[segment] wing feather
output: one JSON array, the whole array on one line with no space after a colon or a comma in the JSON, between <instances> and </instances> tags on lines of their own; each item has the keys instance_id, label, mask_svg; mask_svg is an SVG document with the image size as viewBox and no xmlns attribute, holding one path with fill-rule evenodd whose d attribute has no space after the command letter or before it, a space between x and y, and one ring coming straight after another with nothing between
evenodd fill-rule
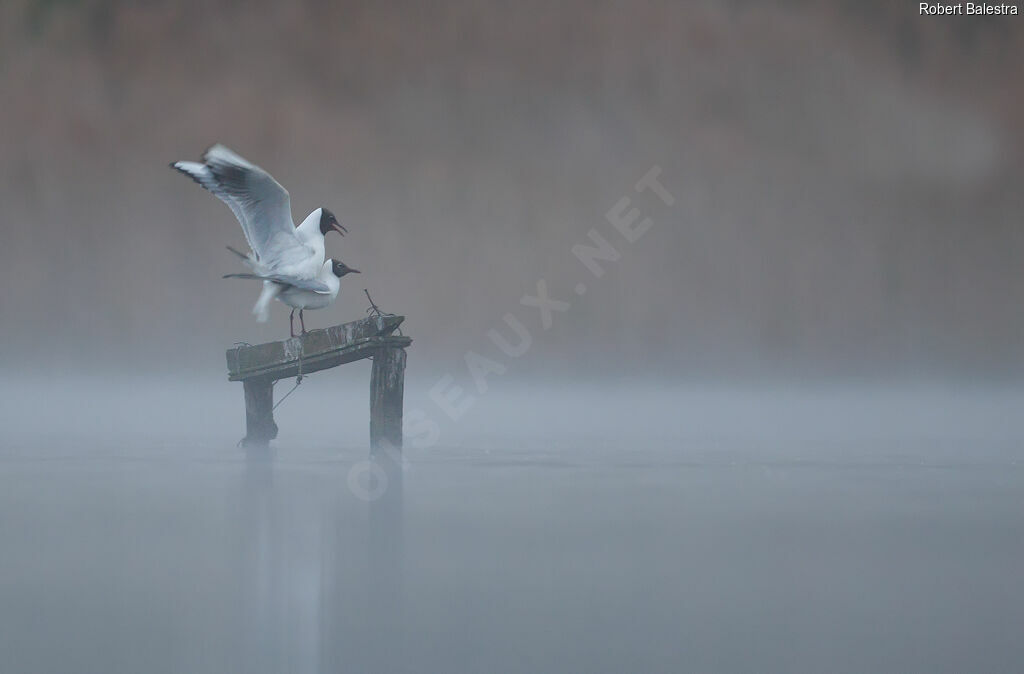
<instances>
[{"instance_id":1,"label":"wing feather","mask_svg":"<svg viewBox=\"0 0 1024 674\"><path fill-rule=\"evenodd\" d=\"M270 174L224 146L217 143L203 154L203 162L175 162L171 166L186 174L229 206L241 225L249 245L258 261L270 268L276 268L300 262L309 256L311 250L298 239L292 219L289 193Z\"/></svg>"},{"instance_id":2,"label":"wing feather","mask_svg":"<svg viewBox=\"0 0 1024 674\"><path fill-rule=\"evenodd\" d=\"M233 273L232 273L224 275L223 278L231 278L252 279L270 281L299 289L311 291L320 294L330 294L330 288L325 284L319 281L297 277L292 275L278 274Z\"/></svg>"}]
</instances>

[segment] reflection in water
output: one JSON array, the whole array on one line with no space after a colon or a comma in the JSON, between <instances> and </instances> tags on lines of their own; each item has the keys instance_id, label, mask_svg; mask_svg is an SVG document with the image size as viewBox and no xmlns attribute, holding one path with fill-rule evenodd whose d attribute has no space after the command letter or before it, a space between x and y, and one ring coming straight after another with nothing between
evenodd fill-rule
<instances>
[{"instance_id":1,"label":"reflection in water","mask_svg":"<svg viewBox=\"0 0 1024 674\"><path fill-rule=\"evenodd\" d=\"M245 669L254 672L282 671L283 633L278 623L283 623L283 564L286 551L284 544L280 517L275 506L273 451L253 449L249 453L244 476L242 505L240 514L242 538L239 554L241 613L239 624L243 626L242 639Z\"/></svg>"},{"instance_id":2,"label":"reflection in water","mask_svg":"<svg viewBox=\"0 0 1024 674\"><path fill-rule=\"evenodd\" d=\"M400 671L402 647L402 470L400 453L382 451L355 465L349 473L364 471L368 489L356 489L355 498L343 479L321 494L291 489L275 458L274 450L249 450L242 486L239 556L243 666L245 672L279 672ZM345 512L354 502L363 502L361 525L354 529ZM336 479L346 477L342 470L329 470Z\"/></svg>"}]
</instances>

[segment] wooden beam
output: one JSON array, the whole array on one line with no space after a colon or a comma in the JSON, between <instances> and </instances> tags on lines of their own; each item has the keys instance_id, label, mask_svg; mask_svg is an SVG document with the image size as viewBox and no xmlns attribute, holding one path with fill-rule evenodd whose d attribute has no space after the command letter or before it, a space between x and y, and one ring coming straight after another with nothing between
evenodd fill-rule
<instances>
[{"instance_id":1,"label":"wooden beam","mask_svg":"<svg viewBox=\"0 0 1024 674\"><path fill-rule=\"evenodd\" d=\"M403 348L411 344L411 338L391 335L404 320L404 316L381 316L367 318L319 330L313 330L302 336L280 341L256 345L239 346L228 350L226 356L230 381L246 380L255 377L275 380L297 376L300 372L307 374L357 360L373 357L381 348Z\"/></svg>"}]
</instances>

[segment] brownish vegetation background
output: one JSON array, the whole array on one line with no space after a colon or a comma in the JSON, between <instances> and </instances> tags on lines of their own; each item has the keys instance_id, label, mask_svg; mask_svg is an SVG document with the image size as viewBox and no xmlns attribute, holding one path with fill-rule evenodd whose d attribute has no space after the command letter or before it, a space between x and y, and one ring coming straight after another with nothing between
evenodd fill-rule
<instances>
[{"instance_id":1,"label":"brownish vegetation background","mask_svg":"<svg viewBox=\"0 0 1024 674\"><path fill-rule=\"evenodd\" d=\"M194 158L211 142L223 141L271 171L290 190L296 218L325 204L352 229L349 238L329 240L329 252L367 273L344 288L337 307L310 315L315 326L358 318L365 307L364 286L385 309L406 314L417 343L410 364L422 370L453 368L465 350L486 348L485 332L511 310L535 328L535 311L517 303L545 277L553 294L575 301L524 366L587 373L618 367L663 374L773 372L1019 373L1024 362L1022 179L1024 33L1020 17L919 17L916 3L334 2L14 1L0 5L0 212L5 236L0 253L0 366L9 370L124 364L130 368L216 370L230 342L270 340L285 335L283 307L262 327L248 315L257 288L219 279L235 265L222 246L244 242L228 209L166 167L173 159ZM612 236L603 215L652 164L679 199L672 209L650 208L657 224L580 300L571 293L576 282L592 280L568 251L593 226Z\"/></svg>"}]
</instances>

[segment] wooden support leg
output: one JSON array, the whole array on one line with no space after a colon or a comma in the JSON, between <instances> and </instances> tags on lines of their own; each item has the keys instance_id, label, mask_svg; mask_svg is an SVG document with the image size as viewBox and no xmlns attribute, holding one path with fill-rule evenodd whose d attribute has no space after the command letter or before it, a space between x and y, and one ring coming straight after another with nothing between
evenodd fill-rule
<instances>
[{"instance_id":1,"label":"wooden support leg","mask_svg":"<svg viewBox=\"0 0 1024 674\"><path fill-rule=\"evenodd\" d=\"M402 446L404 375L406 363L406 351L402 348L386 347L381 349L374 355L371 379L370 396L370 436L371 448L388 447L400 450Z\"/></svg>"},{"instance_id":2,"label":"wooden support leg","mask_svg":"<svg viewBox=\"0 0 1024 674\"><path fill-rule=\"evenodd\" d=\"M271 439L277 438L278 428L273 419L273 380L261 377L247 379L243 381L246 412L246 437L241 441L244 447L266 447Z\"/></svg>"}]
</instances>

